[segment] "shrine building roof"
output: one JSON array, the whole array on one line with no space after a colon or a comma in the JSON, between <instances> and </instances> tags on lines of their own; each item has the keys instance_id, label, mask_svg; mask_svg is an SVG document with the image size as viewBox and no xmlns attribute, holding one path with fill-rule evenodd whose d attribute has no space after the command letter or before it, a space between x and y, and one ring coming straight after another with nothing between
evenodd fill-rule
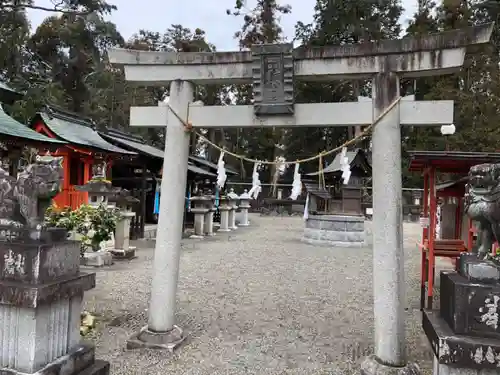
<instances>
[{"instance_id":1,"label":"shrine building roof","mask_svg":"<svg viewBox=\"0 0 500 375\"><path fill-rule=\"evenodd\" d=\"M80 115L52 106L46 105L44 110L37 113L31 124L32 127L36 125L36 120L41 119L51 133L56 137L74 145L96 149L102 152L129 155L136 155L136 153L115 146L101 137L95 128L95 124L90 118L86 118Z\"/></svg>"},{"instance_id":2,"label":"shrine building roof","mask_svg":"<svg viewBox=\"0 0 500 375\"><path fill-rule=\"evenodd\" d=\"M362 170L364 175L370 176L372 171L371 166L368 160L364 151L358 148L351 151L347 151L346 155L351 169L357 167ZM330 174L341 173L341 155L339 152L328 166L323 169L323 174ZM317 176L321 172L318 171L307 174L307 176Z\"/></svg>"},{"instance_id":3,"label":"shrine building roof","mask_svg":"<svg viewBox=\"0 0 500 375\"><path fill-rule=\"evenodd\" d=\"M142 137L123 132L113 129L107 129L106 132L98 132L105 139L111 142L115 142L119 145L143 155L163 160L165 152L153 146L148 145ZM195 165L190 162L188 164L188 171L198 174L212 177L216 177L217 175Z\"/></svg>"},{"instance_id":4,"label":"shrine building roof","mask_svg":"<svg viewBox=\"0 0 500 375\"><path fill-rule=\"evenodd\" d=\"M153 146L147 144L145 140L142 137L123 132L113 129L106 129L106 132L98 132L100 136L106 140L132 150L140 154L151 157L162 159L165 152Z\"/></svg>"},{"instance_id":5,"label":"shrine building roof","mask_svg":"<svg viewBox=\"0 0 500 375\"><path fill-rule=\"evenodd\" d=\"M4 82L0 82L0 103L9 104L11 104L18 100L23 99L21 98L25 95L24 94L17 91L12 88L5 83Z\"/></svg>"},{"instance_id":6,"label":"shrine building roof","mask_svg":"<svg viewBox=\"0 0 500 375\"><path fill-rule=\"evenodd\" d=\"M444 151L409 151L410 160L409 171L421 172L428 168L432 167L443 173L467 174L470 168L475 165L485 163L496 163L500 162L500 153L478 152Z\"/></svg>"},{"instance_id":7,"label":"shrine building roof","mask_svg":"<svg viewBox=\"0 0 500 375\"><path fill-rule=\"evenodd\" d=\"M319 198L327 200L332 199L332 197L328 191L322 187L319 187L317 182L307 181L303 181L303 183L304 187L309 194L319 197Z\"/></svg>"},{"instance_id":8,"label":"shrine building roof","mask_svg":"<svg viewBox=\"0 0 500 375\"><path fill-rule=\"evenodd\" d=\"M0 106L0 133L2 136L11 137L38 143L39 142L43 143L60 144L66 144L66 142L56 139L52 139L29 128L28 126L24 125L13 118L6 114L1 105Z\"/></svg>"},{"instance_id":9,"label":"shrine building roof","mask_svg":"<svg viewBox=\"0 0 500 375\"><path fill-rule=\"evenodd\" d=\"M200 156L190 155L189 158L190 161L196 164L200 164L209 168L216 171L218 168L217 164L214 163ZM230 167L229 168L226 164L225 168L227 174L236 175L238 175L238 172Z\"/></svg>"}]
</instances>

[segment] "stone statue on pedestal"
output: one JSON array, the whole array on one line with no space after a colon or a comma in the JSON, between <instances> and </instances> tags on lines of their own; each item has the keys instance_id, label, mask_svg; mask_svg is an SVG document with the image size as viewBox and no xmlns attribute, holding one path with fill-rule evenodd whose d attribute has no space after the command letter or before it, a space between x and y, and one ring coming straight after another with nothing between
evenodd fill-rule
<instances>
[{"instance_id":1,"label":"stone statue on pedestal","mask_svg":"<svg viewBox=\"0 0 500 375\"><path fill-rule=\"evenodd\" d=\"M3 330L0 335L0 348L16 348L16 350L0 350L0 374L12 375L27 374L109 375L109 362L95 360L94 346L80 342L80 323L84 292L95 287L95 273L80 272L80 243L67 239L67 231L63 228L51 228L44 225L45 210L51 205L53 197L59 192L63 176L63 171L60 158L41 156L15 178L0 168L0 217L3 221L0 227L0 327L10 327L14 321L16 329Z\"/></svg>"},{"instance_id":2,"label":"stone statue on pedestal","mask_svg":"<svg viewBox=\"0 0 500 375\"><path fill-rule=\"evenodd\" d=\"M491 252L492 246L495 241L500 241L500 164L480 164L470 168L466 186L465 203L465 211L470 218L478 223L477 244L473 251L478 257L483 258Z\"/></svg>"},{"instance_id":3,"label":"stone statue on pedestal","mask_svg":"<svg viewBox=\"0 0 500 375\"><path fill-rule=\"evenodd\" d=\"M19 174L17 179L12 177L4 170L0 168L0 219L4 225L9 225L15 227L23 227L30 232L39 232L43 223L45 213L48 207L52 204L52 200L60 190L63 177L62 158L57 158L49 156L39 156L35 163L28 165L24 171Z\"/></svg>"}]
</instances>

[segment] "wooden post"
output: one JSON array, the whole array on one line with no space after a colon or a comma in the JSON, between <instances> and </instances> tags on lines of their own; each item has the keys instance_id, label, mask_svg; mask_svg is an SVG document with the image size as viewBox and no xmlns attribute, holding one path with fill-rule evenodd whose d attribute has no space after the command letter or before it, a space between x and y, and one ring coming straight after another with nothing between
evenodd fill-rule
<instances>
[{"instance_id":1,"label":"wooden post","mask_svg":"<svg viewBox=\"0 0 500 375\"><path fill-rule=\"evenodd\" d=\"M435 168L431 167L429 174L430 205L430 222L428 243L429 245L429 250L428 257L429 261L428 270L428 278L427 291L428 303L427 308L432 310L433 298L434 276L435 261L434 250L434 246L436 230L436 215L437 205L435 185Z\"/></svg>"},{"instance_id":2,"label":"wooden post","mask_svg":"<svg viewBox=\"0 0 500 375\"><path fill-rule=\"evenodd\" d=\"M141 188L142 186L141 193L141 199L140 206L141 204L140 210L141 214L140 225L140 231L139 236L140 238L144 238L145 232L145 227L146 209L147 191L146 193L147 187L147 164L145 161L142 165L142 177Z\"/></svg>"}]
</instances>

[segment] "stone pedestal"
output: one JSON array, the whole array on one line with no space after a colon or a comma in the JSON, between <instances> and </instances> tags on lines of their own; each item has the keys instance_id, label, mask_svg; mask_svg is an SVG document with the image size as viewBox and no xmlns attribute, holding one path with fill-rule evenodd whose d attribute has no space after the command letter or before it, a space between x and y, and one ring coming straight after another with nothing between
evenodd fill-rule
<instances>
[{"instance_id":1,"label":"stone pedestal","mask_svg":"<svg viewBox=\"0 0 500 375\"><path fill-rule=\"evenodd\" d=\"M432 346L435 355L434 366L434 375L456 375L460 374L481 375L497 374L500 367L500 332L498 316L500 301L500 268L493 262L478 259L475 254L462 253L458 261L458 272L442 271L440 277L440 311L424 310L423 315L423 329Z\"/></svg>"},{"instance_id":2,"label":"stone pedestal","mask_svg":"<svg viewBox=\"0 0 500 375\"><path fill-rule=\"evenodd\" d=\"M94 360L94 347L80 344L80 316L84 291L95 288L95 273L83 273L79 271L80 255L79 243L74 241L45 239L44 241L0 241L0 327L3 327L0 336L0 374L5 375L36 374L64 375L93 374L109 374L109 363Z\"/></svg>"},{"instance_id":3,"label":"stone pedestal","mask_svg":"<svg viewBox=\"0 0 500 375\"><path fill-rule=\"evenodd\" d=\"M105 251L101 250L97 251L87 250L83 255L81 259L81 264L86 266L93 267L98 267L109 266L113 264L113 257L110 251Z\"/></svg>"},{"instance_id":4,"label":"stone pedestal","mask_svg":"<svg viewBox=\"0 0 500 375\"><path fill-rule=\"evenodd\" d=\"M237 225L244 227L248 226L250 225L248 217L250 207L251 207L249 203L250 197L247 190L245 189L243 194L239 196L240 200L240 204L239 206L241 214L241 222Z\"/></svg>"},{"instance_id":5,"label":"stone pedestal","mask_svg":"<svg viewBox=\"0 0 500 375\"><path fill-rule=\"evenodd\" d=\"M220 216L220 226L218 231L223 232L230 232L231 230L230 226L229 215L230 211L232 211L232 206L229 205L227 199L221 197L220 202L219 208Z\"/></svg>"},{"instance_id":6,"label":"stone pedestal","mask_svg":"<svg viewBox=\"0 0 500 375\"><path fill-rule=\"evenodd\" d=\"M130 246L130 226L132 218L135 217L135 213L128 211L124 211L120 213L121 219L117 223L115 233L115 248L111 251L112 255L116 258L123 259L129 259L135 257L135 253L136 247Z\"/></svg>"}]
</instances>

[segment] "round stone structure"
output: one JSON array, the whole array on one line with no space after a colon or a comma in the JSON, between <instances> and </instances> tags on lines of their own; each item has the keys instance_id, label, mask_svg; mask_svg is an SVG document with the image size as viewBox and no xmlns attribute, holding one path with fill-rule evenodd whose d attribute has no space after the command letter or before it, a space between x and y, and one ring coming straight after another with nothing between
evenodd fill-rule
<instances>
[{"instance_id":1,"label":"round stone structure","mask_svg":"<svg viewBox=\"0 0 500 375\"><path fill-rule=\"evenodd\" d=\"M335 214L325 214L321 215L311 215L305 221L305 227L302 239L303 242L315 245L322 245L342 247L362 247L366 245L366 240L364 216Z\"/></svg>"}]
</instances>

